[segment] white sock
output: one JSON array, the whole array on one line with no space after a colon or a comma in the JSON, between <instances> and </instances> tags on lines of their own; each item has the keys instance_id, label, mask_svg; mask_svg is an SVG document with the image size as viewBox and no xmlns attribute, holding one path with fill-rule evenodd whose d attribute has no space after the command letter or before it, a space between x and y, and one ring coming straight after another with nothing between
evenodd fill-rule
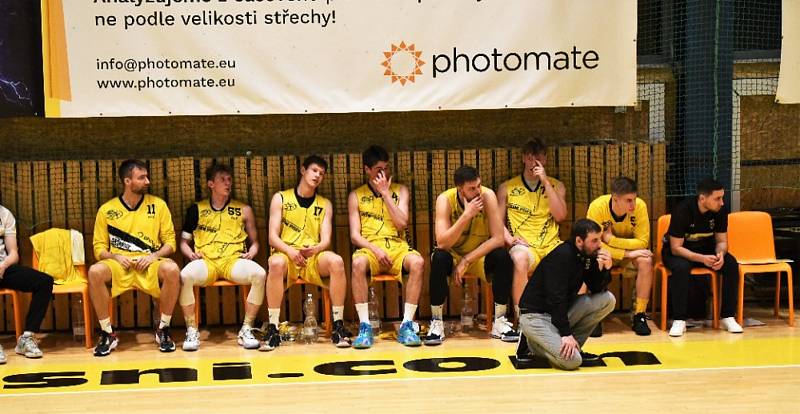
<instances>
[{"instance_id":1,"label":"white sock","mask_svg":"<svg viewBox=\"0 0 800 414\"><path fill-rule=\"evenodd\" d=\"M343 318L344 306L332 306L332 313L333 321L343 320Z\"/></svg>"},{"instance_id":2,"label":"white sock","mask_svg":"<svg viewBox=\"0 0 800 414\"><path fill-rule=\"evenodd\" d=\"M159 329L163 329L165 327L169 327L170 325L172 315L167 315L162 313L160 318Z\"/></svg>"},{"instance_id":3,"label":"white sock","mask_svg":"<svg viewBox=\"0 0 800 414\"><path fill-rule=\"evenodd\" d=\"M280 324L280 308L268 308L268 311L269 323L275 325L277 328Z\"/></svg>"},{"instance_id":4,"label":"white sock","mask_svg":"<svg viewBox=\"0 0 800 414\"><path fill-rule=\"evenodd\" d=\"M443 319L443 306L445 305L431 305L431 309L432 319L436 319L441 320Z\"/></svg>"},{"instance_id":5,"label":"white sock","mask_svg":"<svg viewBox=\"0 0 800 414\"><path fill-rule=\"evenodd\" d=\"M418 306L419 305L415 304L405 303L404 308L404 313L403 322L408 321L413 321L416 310Z\"/></svg>"},{"instance_id":6,"label":"white sock","mask_svg":"<svg viewBox=\"0 0 800 414\"><path fill-rule=\"evenodd\" d=\"M252 328L253 323L255 320L255 316L253 316L245 315L243 322L243 327Z\"/></svg>"},{"instance_id":7,"label":"white sock","mask_svg":"<svg viewBox=\"0 0 800 414\"><path fill-rule=\"evenodd\" d=\"M368 303L357 303L355 305L358 316L361 323L370 323L369 316L369 310Z\"/></svg>"},{"instance_id":8,"label":"white sock","mask_svg":"<svg viewBox=\"0 0 800 414\"><path fill-rule=\"evenodd\" d=\"M111 317L99 320L99 322L101 329L107 333L112 333L111 320L110 318Z\"/></svg>"},{"instance_id":9,"label":"white sock","mask_svg":"<svg viewBox=\"0 0 800 414\"><path fill-rule=\"evenodd\" d=\"M505 317L507 313L507 305L505 304L501 304L495 303L494 306L495 316L494 314L495 319L502 317Z\"/></svg>"}]
</instances>

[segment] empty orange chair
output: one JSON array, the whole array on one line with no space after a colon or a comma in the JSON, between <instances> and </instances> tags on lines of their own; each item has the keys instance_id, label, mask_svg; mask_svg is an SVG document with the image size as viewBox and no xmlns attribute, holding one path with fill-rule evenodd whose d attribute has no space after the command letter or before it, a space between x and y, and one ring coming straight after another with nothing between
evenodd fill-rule
<instances>
[{"instance_id":1,"label":"empty orange chair","mask_svg":"<svg viewBox=\"0 0 800 414\"><path fill-rule=\"evenodd\" d=\"M18 291L10 289L0 289L0 295L6 295L10 296L12 300L15 334L17 338L21 336L23 332L24 318L21 307L21 293Z\"/></svg>"},{"instance_id":2,"label":"empty orange chair","mask_svg":"<svg viewBox=\"0 0 800 414\"><path fill-rule=\"evenodd\" d=\"M662 257L663 240L669 228L671 215L664 215L658 218L657 227L657 234L655 256L654 275L656 278L661 274L661 314L660 329L667 330L668 286L668 278L671 273L667 267L663 264ZM711 278L712 301L712 315L713 313L712 326L715 330L719 328L719 317L720 311L719 307L718 276L717 272L704 267L696 267L691 269L691 275L698 276L707 276Z\"/></svg>"},{"instance_id":3,"label":"empty orange chair","mask_svg":"<svg viewBox=\"0 0 800 414\"><path fill-rule=\"evenodd\" d=\"M779 317L780 305L781 273L787 273L788 297L788 304L789 308L788 321L789 326L794 326L793 284L791 267L787 262L776 259L771 216L765 212L743 211L729 214L728 235L728 245L730 253L736 257L739 264L739 280L737 320L741 326L743 321L744 278L746 274L776 273L776 279L774 312L775 318Z\"/></svg>"}]
</instances>

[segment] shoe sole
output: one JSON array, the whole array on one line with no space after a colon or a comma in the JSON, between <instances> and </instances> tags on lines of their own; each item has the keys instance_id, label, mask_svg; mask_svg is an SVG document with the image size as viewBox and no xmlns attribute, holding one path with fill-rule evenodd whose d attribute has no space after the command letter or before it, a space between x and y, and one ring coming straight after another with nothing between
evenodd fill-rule
<instances>
[{"instance_id":1,"label":"shoe sole","mask_svg":"<svg viewBox=\"0 0 800 414\"><path fill-rule=\"evenodd\" d=\"M368 349L372 347L372 345L355 345L354 343L353 348L356 349Z\"/></svg>"},{"instance_id":2,"label":"shoe sole","mask_svg":"<svg viewBox=\"0 0 800 414\"><path fill-rule=\"evenodd\" d=\"M403 345L407 347L418 347L422 345L422 343L421 342L411 343L405 343L397 341L402 345Z\"/></svg>"},{"instance_id":3,"label":"shoe sole","mask_svg":"<svg viewBox=\"0 0 800 414\"><path fill-rule=\"evenodd\" d=\"M260 345L261 344L256 343L255 345L246 345L243 340L238 340L237 343L245 349L251 350L254 349L259 349Z\"/></svg>"},{"instance_id":4,"label":"shoe sole","mask_svg":"<svg viewBox=\"0 0 800 414\"><path fill-rule=\"evenodd\" d=\"M493 334L490 334L491 338L498 339L504 342L511 343L520 341L519 340L519 336L515 337L504 337Z\"/></svg>"},{"instance_id":5,"label":"shoe sole","mask_svg":"<svg viewBox=\"0 0 800 414\"><path fill-rule=\"evenodd\" d=\"M112 351L116 348L118 344L118 340L114 340L111 344L107 352L105 353L99 353L96 351L94 352L94 356L98 357L102 357L110 355L111 351Z\"/></svg>"},{"instance_id":6,"label":"shoe sole","mask_svg":"<svg viewBox=\"0 0 800 414\"><path fill-rule=\"evenodd\" d=\"M182 350L186 352L194 352L198 350L200 348L198 347L191 348L182 347Z\"/></svg>"},{"instance_id":7,"label":"shoe sole","mask_svg":"<svg viewBox=\"0 0 800 414\"><path fill-rule=\"evenodd\" d=\"M423 344L427 346L437 346L442 344L443 342L443 340L439 339L439 340L423 341Z\"/></svg>"}]
</instances>

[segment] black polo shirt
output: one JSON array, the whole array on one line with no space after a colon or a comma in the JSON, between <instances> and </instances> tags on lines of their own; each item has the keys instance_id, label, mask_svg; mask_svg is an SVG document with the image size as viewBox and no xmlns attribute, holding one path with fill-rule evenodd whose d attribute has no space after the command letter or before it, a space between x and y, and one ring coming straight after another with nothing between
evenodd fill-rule
<instances>
[{"instance_id":1,"label":"black polo shirt","mask_svg":"<svg viewBox=\"0 0 800 414\"><path fill-rule=\"evenodd\" d=\"M701 215L696 198L690 198L680 203L673 211L668 231L664 241L665 248L670 249L668 236L684 239L683 246L689 250L698 253L711 254L715 252L716 244L715 233L727 233L728 215L726 210L722 209L718 212L708 211Z\"/></svg>"}]
</instances>

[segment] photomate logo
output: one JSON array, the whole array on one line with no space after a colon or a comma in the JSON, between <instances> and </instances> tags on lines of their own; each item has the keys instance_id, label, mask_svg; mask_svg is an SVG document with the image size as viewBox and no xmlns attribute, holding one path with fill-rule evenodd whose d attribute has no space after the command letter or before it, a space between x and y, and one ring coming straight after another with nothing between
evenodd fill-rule
<instances>
[{"instance_id":1,"label":"photomate logo","mask_svg":"<svg viewBox=\"0 0 800 414\"><path fill-rule=\"evenodd\" d=\"M408 82L414 83L417 76L422 75L421 66L426 63L420 59L422 52L417 50L414 44L407 45L403 40L399 45L391 44L391 50L383 52L385 59L381 64L386 68L384 75L391 78L391 83L399 82L403 87Z\"/></svg>"}]
</instances>

